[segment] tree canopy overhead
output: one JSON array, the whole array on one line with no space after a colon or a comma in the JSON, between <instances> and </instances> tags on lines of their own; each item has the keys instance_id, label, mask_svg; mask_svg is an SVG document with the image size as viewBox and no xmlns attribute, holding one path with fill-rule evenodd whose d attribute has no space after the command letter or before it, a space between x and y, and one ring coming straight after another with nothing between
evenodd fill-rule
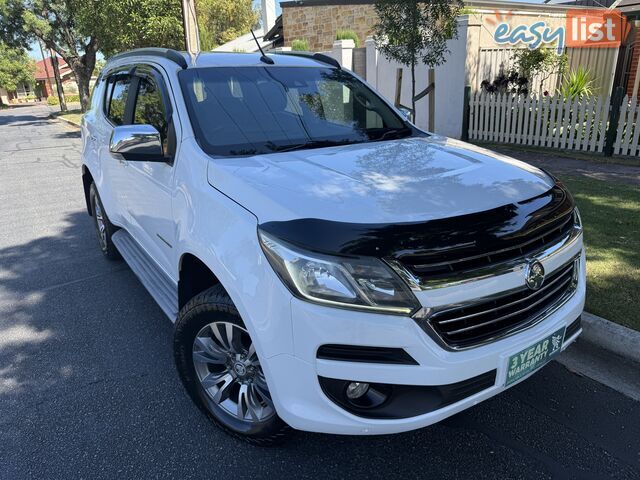
<instances>
[{"instance_id":1,"label":"tree canopy overhead","mask_svg":"<svg viewBox=\"0 0 640 480\"><path fill-rule=\"evenodd\" d=\"M109 25L95 26L92 30L98 39L101 51L106 57L135 48L152 47L160 47L185 50L181 4L180 0L106 0L108 13L100 21Z\"/></svg>"}]
</instances>

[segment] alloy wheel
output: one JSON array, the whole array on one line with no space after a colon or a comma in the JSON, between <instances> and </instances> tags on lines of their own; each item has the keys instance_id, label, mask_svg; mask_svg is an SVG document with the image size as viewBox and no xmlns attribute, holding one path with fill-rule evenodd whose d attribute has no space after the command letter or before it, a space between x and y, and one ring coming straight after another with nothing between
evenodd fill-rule
<instances>
[{"instance_id":1,"label":"alloy wheel","mask_svg":"<svg viewBox=\"0 0 640 480\"><path fill-rule=\"evenodd\" d=\"M274 415L275 411L261 366L249 334L244 328L229 322L215 322L207 325L198 332L193 343L193 361L196 373L202 387L212 402L237 419L247 422L262 422Z\"/></svg>"},{"instance_id":2,"label":"alloy wheel","mask_svg":"<svg viewBox=\"0 0 640 480\"><path fill-rule=\"evenodd\" d=\"M104 216L99 202L97 198L94 201L95 217L99 240L101 246L103 250L107 248L107 237L106 226Z\"/></svg>"}]
</instances>

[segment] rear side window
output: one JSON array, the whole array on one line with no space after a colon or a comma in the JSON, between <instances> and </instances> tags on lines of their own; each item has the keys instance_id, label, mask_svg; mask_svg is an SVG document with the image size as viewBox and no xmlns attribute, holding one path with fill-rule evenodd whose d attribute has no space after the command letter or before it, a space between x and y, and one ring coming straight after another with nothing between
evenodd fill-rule
<instances>
[{"instance_id":1,"label":"rear side window","mask_svg":"<svg viewBox=\"0 0 640 480\"><path fill-rule=\"evenodd\" d=\"M131 80L128 75L117 75L109 79L108 89L110 87L108 102L107 117L116 125L123 125L125 118L125 111Z\"/></svg>"},{"instance_id":2,"label":"rear side window","mask_svg":"<svg viewBox=\"0 0 640 480\"><path fill-rule=\"evenodd\" d=\"M146 77L140 77L139 84L134 113L134 124L146 124L151 125L158 130L164 143L167 138L168 129L167 114L160 89L154 80Z\"/></svg>"}]
</instances>

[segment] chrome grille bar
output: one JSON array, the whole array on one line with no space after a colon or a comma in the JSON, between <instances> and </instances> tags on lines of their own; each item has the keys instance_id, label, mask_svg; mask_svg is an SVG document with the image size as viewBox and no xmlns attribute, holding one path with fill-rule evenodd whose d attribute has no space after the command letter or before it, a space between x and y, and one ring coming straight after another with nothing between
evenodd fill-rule
<instances>
[{"instance_id":1,"label":"chrome grille bar","mask_svg":"<svg viewBox=\"0 0 640 480\"><path fill-rule=\"evenodd\" d=\"M550 297L556 293L568 283L572 279L568 278L559 286L543 297L544 298L539 299L532 304L524 308L512 313L505 315L493 320L481 323L468 327L451 331L448 332L448 335L456 335L456 334L472 330L495 323L503 321L522 313L526 312L530 310L541 303L546 299ZM486 314L487 312L483 312Z\"/></svg>"},{"instance_id":2,"label":"chrome grille bar","mask_svg":"<svg viewBox=\"0 0 640 480\"><path fill-rule=\"evenodd\" d=\"M434 312L426 319L426 323L444 344L454 349L470 348L505 335L519 331L539 321L566 302L575 293L580 262L579 255L549 274L548 280L541 289L534 291L524 287Z\"/></svg>"},{"instance_id":3,"label":"chrome grille bar","mask_svg":"<svg viewBox=\"0 0 640 480\"><path fill-rule=\"evenodd\" d=\"M571 273L571 266L565 267L565 271L558 275L538 290L532 293L529 297L525 297L495 308L451 319L441 320L437 322L442 325L465 320L489 313L490 312L502 310L511 306L513 306L526 301L543 293L565 276ZM436 318L450 311L451 310L445 310L433 315L432 318ZM518 291L523 291L523 289L518 289Z\"/></svg>"}]
</instances>

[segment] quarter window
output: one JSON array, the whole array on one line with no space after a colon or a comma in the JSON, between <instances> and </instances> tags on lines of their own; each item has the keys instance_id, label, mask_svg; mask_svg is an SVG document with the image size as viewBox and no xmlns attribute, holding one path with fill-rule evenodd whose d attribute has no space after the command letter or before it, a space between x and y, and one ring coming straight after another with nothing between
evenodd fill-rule
<instances>
[{"instance_id":1,"label":"quarter window","mask_svg":"<svg viewBox=\"0 0 640 480\"><path fill-rule=\"evenodd\" d=\"M130 76L117 76L110 80L110 85L112 84L108 111L107 116L115 125L123 125L125 120L125 111L130 85Z\"/></svg>"}]
</instances>

